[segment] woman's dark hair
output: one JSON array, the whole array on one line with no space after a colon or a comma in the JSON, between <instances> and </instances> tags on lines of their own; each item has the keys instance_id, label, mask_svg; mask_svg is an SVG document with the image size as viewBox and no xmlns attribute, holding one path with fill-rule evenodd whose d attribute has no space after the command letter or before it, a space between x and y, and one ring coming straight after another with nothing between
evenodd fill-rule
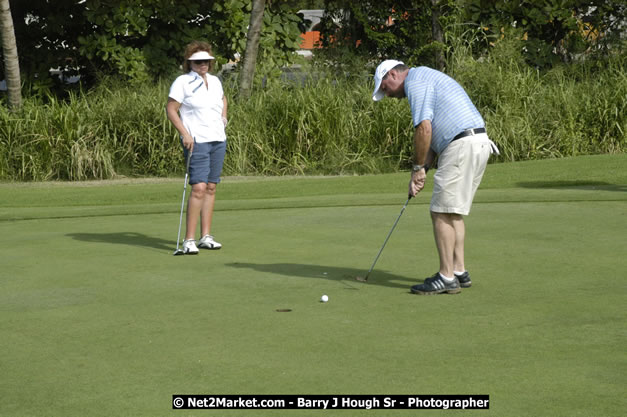
<instances>
[{"instance_id":1,"label":"woman's dark hair","mask_svg":"<svg viewBox=\"0 0 627 417\"><path fill-rule=\"evenodd\" d=\"M184 54L183 71L187 74L190 70L190 64L189 57L197 52L204 51L212 55L211 46L209 43L201 41L193 41L186 46ZM209 61L209 72L212 72L214 67L214 59Z\"/></svg>"}]
</instances>

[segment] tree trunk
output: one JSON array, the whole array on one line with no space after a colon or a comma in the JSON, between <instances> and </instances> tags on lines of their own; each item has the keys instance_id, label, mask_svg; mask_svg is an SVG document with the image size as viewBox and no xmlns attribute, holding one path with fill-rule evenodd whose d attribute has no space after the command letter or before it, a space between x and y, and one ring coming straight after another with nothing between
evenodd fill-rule
<instances>
[{"instance_id":1,"label":"tree trunk","mask_svg":"<svg viewBox=\"0 0 627 417\"><path fill-rule=\"evenodd\" d=\"M245 99L249 98L255 70L259 42L261 34L265 4L265 0L253 0L252 5L252 9L247 37L246 50L244 55L242 67L240 71L239 96Z\"/></svg>"},{"instance_id":2,"label":"tree trunk","mask_svg":"<svg viewBox=\"0 0 627 417\"><path fill-rule=\"evenodd\" d=\"M441 13L439 4L441 0L431 0L432 8L432 35L433 41L439 43L440 45L444 45L444 39L442 29L439 20ZM436 69L442 71L445 67L445 63L443 54L441 49L435 49L435 63Z\"/></svg>"},{"instance_id":3,"label":"tree trunk","mask_svg":"<svg viewBox=\"0 0 627 417\"><path fill-rule=\"evenodd\" d=\"M21 97L21 84L18 55L12 17L10 7L9 0L0 0L0 35L2 39L2 43L5 71L5 75L8 92L8 101L10 110L16 110L21 107L22 98Z\"/></svg>"}]
</instances>

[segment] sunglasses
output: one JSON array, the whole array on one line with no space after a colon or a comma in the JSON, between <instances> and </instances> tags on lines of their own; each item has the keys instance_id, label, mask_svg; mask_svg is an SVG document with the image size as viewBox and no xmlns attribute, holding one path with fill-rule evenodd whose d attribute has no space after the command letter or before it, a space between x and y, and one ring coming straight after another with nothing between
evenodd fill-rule
<instances>
[{"instance_id":1,"label":"sunglasses","mask_svg":"<svg viewBox=\"0 0 627 417\"><path fill-rule=\"evenodd\" d=\"M191 62L199 65L209 64L210 60L191 60Z\"/></svg>"}]
</instances>

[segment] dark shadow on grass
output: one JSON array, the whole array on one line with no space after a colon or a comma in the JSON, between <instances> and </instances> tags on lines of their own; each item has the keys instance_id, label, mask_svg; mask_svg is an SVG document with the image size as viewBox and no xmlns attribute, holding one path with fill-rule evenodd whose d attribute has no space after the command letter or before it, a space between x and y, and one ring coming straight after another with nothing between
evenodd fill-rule
<instances>
[{"instance_id":1,"label":"dark shadow on grass","mask_svg":"<svg viewBox=\"0 0 627 417\"><path fill-rule=\"evenodd\" d=\"M349 289L357 289L363 285L377 285L408 290L410 286L417 283L415 279L397 275L375 269L369 276L367 283L361 282L355 279L356 276L365 276L368 270L359 270L351 268L346 268L318 265L286 263L260 264L236 262L234 263L227 263L226 266L244 269L248 269L259 272L284 275L290 277L299 277L321 279L325 279L343 283Z\"/></svg>"},{"instance_id":2,"label":"dark shadow on grass","mask_svg":"<svg viewBox=\"0 0 627 417\"><path fill-rule=\"evenodd\" d=\"M622 192L627 192L627 185L623 184L615 184L599 181L589 181L583 180L579 181L575 180L571 181L563 180L558 181L544 181L522 182L517 183L518 186L525 188L536 188L544 189L542 188L558 189L565 188L570 189L593 190L598 190Z\"/></svg>"},{"instance_id":3,"label":"dark shadow on grass","mask_svg":"<svg viewBox=\"0 0 627 417\"><path fill-rule=\"evenodd\" d=\"M175 248L175 243L163 239L147 236L141 233L133 232L118 232L114 233L71 233L66 235L74 239L87 242L105 243L123 245L139 246L153 248L160 250L166 250L173 251Z\"/></svg>"}]
</instances>

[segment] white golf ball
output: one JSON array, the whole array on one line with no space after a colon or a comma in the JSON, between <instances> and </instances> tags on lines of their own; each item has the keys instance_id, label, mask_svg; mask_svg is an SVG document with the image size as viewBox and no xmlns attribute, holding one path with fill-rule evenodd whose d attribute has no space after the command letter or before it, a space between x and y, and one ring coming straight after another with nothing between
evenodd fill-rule
<instances>
[{"instance_id":1,"label":"white golf ball","mask_svg":"<svg viewBox=\"0 0 627 417\"><path fill-rule=\"evenodd\" d=\"M323 303L327 303L325 302L329 301L329 296L325 294L321 298L320 296L320 301L322 301Z\"/></svg>"}]
</instances>

